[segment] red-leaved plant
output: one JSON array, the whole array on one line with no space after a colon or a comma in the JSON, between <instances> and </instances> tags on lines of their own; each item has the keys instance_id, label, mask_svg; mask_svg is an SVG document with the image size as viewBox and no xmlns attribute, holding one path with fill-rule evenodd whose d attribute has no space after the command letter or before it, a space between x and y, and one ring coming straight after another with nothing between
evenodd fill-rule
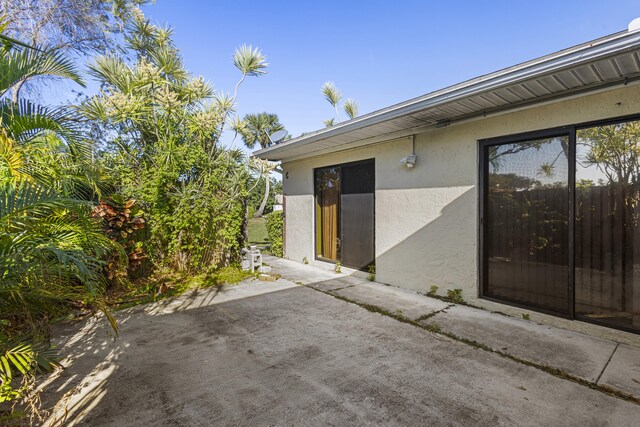
<instances>
[{"instance_id":1,"label":"red-leaved plant","mask_svg":"<svg viewBox=\"0 0 640 427\"><path fill-rule=\"evenodd\" d=\"M143 242L136 239L136 232L145 228L144 213L133 198L126 200L119 196L114 196L100 201L93 211L93 217L101 219L103 232L112 240L120 244L124 249L128 258L128 268L124 269L117 255L112 256L107 262L106 270L107 278L113 282L123 278L138 268L146 257L143 248Z\"/></svg>"}]
</instances>

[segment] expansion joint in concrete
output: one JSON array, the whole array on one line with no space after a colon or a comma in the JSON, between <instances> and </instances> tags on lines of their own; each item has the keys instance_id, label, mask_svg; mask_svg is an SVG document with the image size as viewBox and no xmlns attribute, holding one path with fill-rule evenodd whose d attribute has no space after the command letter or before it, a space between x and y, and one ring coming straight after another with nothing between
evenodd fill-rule
<instances>
[{"instance_id":1,"label":"expansion joint in concrete","mask_svg":"<svg viewBox=\"0 0 640 427\"><path fill-rule=\"evenodd\" d=\"M430 312L419 317L415 319L416 323L421 321L426 320L440 313L446 312L449 309L454 306L456 305L454 304L449 304L449 305L441 309Z\"/></svg>"},{"instance_id":2,"label":"expansion joint in concrete","mask_svg":"<svg viewBox=\"0 0 640 427\"><path fill-rule=\"evenodd\" d=\"M606 370L610 363L619 346L620 346L620 343L617 343L614 349L604 366L601 372L595 382L595 384L598 384L602 376Z\"/></svg>"},{"instance_id":3,"label":"expansion joint in concrete","mask_svg":"<svg viewBox=\"0 0 640 427\"><path fill-rule=\"evenodd\" d=\"M346 297L316 288L310 288L312 289L348 303L356 305L369 311L390 317L401 322L406 323L425 330L437 335L443 336L453 340L516 362L542 371L559 378L573 382L594 390L640 405L640 398L634 396L608 387L600 385L596 382L591 382L564 372L560 369L536 363L493 348L483 343L458 336L439 327L432 325L426 325L397 313L392 313L382 308L375 305L363 303ZM444 310L456 304L452 305L443 309Z\"/></svg>"}]
</instances>

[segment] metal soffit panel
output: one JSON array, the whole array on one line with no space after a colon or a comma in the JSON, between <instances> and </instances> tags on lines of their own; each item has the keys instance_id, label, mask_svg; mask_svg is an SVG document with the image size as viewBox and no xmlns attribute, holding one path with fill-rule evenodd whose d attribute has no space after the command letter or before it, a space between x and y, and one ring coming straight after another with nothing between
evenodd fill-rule
<instances>
[{"instance_id":1,"label":"metal soffit panel","mask_svg":"<svg viewBox=\"0 0 640 427\"><path fill-rule=\"evenodd\" d=\"M625 84L627 80L640 77L640 32L630 33L624 32L554 54L456 85L313 133L255 152L258 157L275 160L306 157L339 150L354 143L376 137L376 141L382 141L387 134L391 136L397 132L442 124L502 111L583 91L595 90L609 84ZM573 55L577 58L568 58L562 65L562 54ZM541 68L537 73L534 69L526 76L527 68ZM597 48L599 54L589 55L590 50ZM552 67L552 62L561 62L562 67ZM613 44L609 51L601 45ZM525 74L521 79L517 74ZM544 73L546 68L553 69Z\"/></svg>"}]
</instances>

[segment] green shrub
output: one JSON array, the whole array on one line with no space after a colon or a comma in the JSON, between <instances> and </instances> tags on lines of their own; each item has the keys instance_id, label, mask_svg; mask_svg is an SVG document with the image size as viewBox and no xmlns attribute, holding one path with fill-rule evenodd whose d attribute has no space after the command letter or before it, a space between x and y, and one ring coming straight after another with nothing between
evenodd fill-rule
<instances>
[{"instance_id":1,"label":"green shrub","mask_svg":"<svg viewBox=\"0 0 640 427\"><path fill-rule=\"evenodd\" d=\"M283 218L282 211L276 211L266 215L266 226L267 230L268 238L270 242L270 249L272 254L276 256L283 257Z\"/></svg>"}]
</instances>

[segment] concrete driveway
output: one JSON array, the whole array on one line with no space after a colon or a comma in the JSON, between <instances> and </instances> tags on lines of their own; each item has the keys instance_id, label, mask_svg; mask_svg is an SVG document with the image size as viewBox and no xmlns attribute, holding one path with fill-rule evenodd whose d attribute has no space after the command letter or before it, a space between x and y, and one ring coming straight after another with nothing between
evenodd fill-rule
<instances>
[{"instance_id":1,"label":"concrete driveway","mask_svg":"<svg viewBox=\"0 0 640 427\"><path fill-rule=\"evenodd\" d=\"M81 325L69 325L59 330L58 343L65 355L68 368L51 377L45 389L44 404L57 404L48 425L134 426L285 425L558 425L638 425L640 406L543 371L377 313L319 291L284 280L271 283L253 281L230 287L216 296L215 291L197 292L172 300L120 312L121 335L114 341L102 321L92 320Z\"/></svg>"}]
</instances>

